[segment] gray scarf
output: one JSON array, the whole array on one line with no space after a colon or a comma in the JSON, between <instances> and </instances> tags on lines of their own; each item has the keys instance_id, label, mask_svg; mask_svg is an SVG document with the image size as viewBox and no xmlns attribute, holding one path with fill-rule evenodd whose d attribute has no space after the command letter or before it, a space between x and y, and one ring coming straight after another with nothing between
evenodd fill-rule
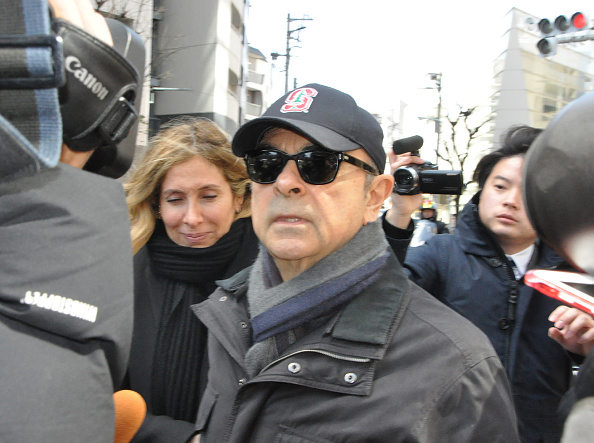
<instances>
[{"instance_id":1,"label":"gray scarf","mask_svg":"<svg viewBox=\"0 0 594 443\"><path fill-rule=\"evenodd\" d=\"M247 352L245 362L249 374L252 378L266 365L279 356L279 349L296 341L305 325L317 324L316 320L323 320L332 314L376 280L388 257L388 245L379 220L364 226L358 232L345 246L324 258L303 273L286 282L282 281L279 272L267 251L262 247L259 255L251 270L247 295L255 344Z\"/></svg>"}]
</instances>

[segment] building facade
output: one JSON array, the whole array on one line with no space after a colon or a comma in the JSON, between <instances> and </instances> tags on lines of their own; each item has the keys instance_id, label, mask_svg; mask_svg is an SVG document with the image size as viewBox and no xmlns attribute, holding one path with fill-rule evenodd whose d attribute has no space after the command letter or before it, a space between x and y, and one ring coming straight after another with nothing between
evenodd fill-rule
<instances>
[{"instance_id":1,"label":"building facade","mask_svg":"<svg viewBox=\"0 0 594 443\"><path fill-rule=\"evenodd\" d=\"M192 116L210 119L231 135L246 121L260 116L269 105L271 63L258 49L249 47L246 37L245 25L249 8L249 0L151 0L108 0L98 3L99 10L106 16L116 18L132 28L142 37L146 47L146 65L142 98L139 111L138 135L134 163L144 156L148 145L148 139L158 131L161 125L177 117Z\"/></svg>"},{"instance_id":2,"label":"building facade","mask_svg":"<svg viewBox=\"0 0 594 443\"><path fill-rule=\"evenodd\" d=\"M153 132L161 124L180 115L186 115L209 118L230 134L234 133L243 118L245 103L245 81L247 61L247 43L245 37L245 16L247 9L247 0L183 0L179 1L155 0L154 8L152 82L151 87L153 95L151 114L151 128Z\"/></svg>"},{"instance_id":3,"label":"building facade","mask_svg":"<svg viewBox=\"0 0 594 443\"><path fill-rule=\"evenodd\" d=\"M248 71L246 83L246 102L245 107L244 120L248 121L258 117L269 107L270 87L270 65L266 57L257 49L250 46L248 49Z\"/></svg>"},{"instance_id":4,"label":"building facade","mask_svg":"<svg viewBox=\"0 0 594 443\"><path fill-rule=\"evenodd\" d=\"M594 59L592 55L593 45L591 41L581 43L559 44L556 55L541 58L536 46L541 36L537 25L541 18L512 7L505 19L507 29L502 38L502 50L494 64L494 92L492 99L494 117L493 144L496 145L501 135L509 126L517 124L526 124L543 129L555 115L569 102L594 89ZM554 20L555 16L548 19Z\"/></svg>"}]
</instances>

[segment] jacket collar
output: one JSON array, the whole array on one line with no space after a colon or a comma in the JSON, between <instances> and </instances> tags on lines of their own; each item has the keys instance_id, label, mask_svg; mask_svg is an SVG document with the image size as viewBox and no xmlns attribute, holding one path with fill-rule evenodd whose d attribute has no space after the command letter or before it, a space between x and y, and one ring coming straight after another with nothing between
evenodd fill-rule
<instances>
[{"instance_id":1,"label":"jacket collar","mask_svg":"<svg viewBox=\"0 0 594 443\"><path fill-rule=\"evenodd\" d=\"M406 275L393 254L389 255L388 261L382 271L381 275L375 283L363 291L350 303L343 309L338 320L332 329L332 336L339 339L378 345L385 345L391 337L392 330L391 325L402 317L402 312L406 303L403 302L408 279Z\"/></svg>"},{"instance_id":2,"label":"jacket collar","mask_svg":"<svg viewBox=\"0 0 594 443\"><path fill-rule=\"evenodd\" d=\"M454 235L455 235L461 248L466 252L474 255L487 256L504 256L503 251L491 234L481 221L478 212L478 205L481 193L479 190L464 207L460 215Z\"/></svg>"},{"instance_id":3,"label":"jacket collar","mask_svg":"<svg viewBox=\"0 0 594 443\"><path fill-rule=\"evenodd\" d=\"M480 219L478 211L478 206L480 199L481 192L479 190L465 206L460 214L459 220L454 234L461 248L467 253L480 256L493 257L499 257L504 260L505 253L493 236ZM531 266L537 263L539 267L549 267L556 266L563 261L553 250L537 239L536 246L536 260L531 260Z\"/></svg>"},{"instance_id":4,"label":"jacket collar","mask_svg":"<svg viewBox=\"0 0 594 443\"><path fill-rule=\"evenodd\" d=\"M381 359L404 313L409 302L409 297L406 291L408 284L408 279L402 267L391 251L390 255L377 281L364 290L343 308L337 316L326 325L311 333L296 343L301 348L308 346L331 352L346 353L364 358ZM216 283L238 301L246 296L250 267L227 279ZM293 345L286 352L294 352Z\"/></svg>"}]
</instances>

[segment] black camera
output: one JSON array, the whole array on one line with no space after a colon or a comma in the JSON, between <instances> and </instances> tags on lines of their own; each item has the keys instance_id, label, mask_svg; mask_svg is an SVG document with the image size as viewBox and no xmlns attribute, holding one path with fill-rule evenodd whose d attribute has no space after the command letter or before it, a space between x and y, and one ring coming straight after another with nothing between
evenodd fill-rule
<instances>
[{"instance_id":1,"label":"black camera","mask_svg":"<svg viewBox=\"0 0 594 443\"><path fill-rule=\"evenodd\" d=\"M421 165L413 165L400 167L394 173L395 182L394 187L394 192L401 195L412 195L421 193L432 194L461 194L463 185L462 174L460 170L438 170L438 166L430 162L426 162ZM408 152L412 155L419 156L418 151L423 146L423 138L417 135L398 140L393 143L393 152L398 155Z\"/></svg>"}]
</instances>

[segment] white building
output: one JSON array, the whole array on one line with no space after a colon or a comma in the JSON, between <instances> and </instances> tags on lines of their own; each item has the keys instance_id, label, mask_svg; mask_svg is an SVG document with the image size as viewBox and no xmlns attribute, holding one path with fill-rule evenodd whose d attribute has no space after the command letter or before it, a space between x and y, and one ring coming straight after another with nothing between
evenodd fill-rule
<instances>
[{"instance_id":1,"label":"white building","mask_svg":"<svg viewBox=\"0 0 594 443\"><path fill-rule=\"evenodd\" d=\"M242 121L245 92L244 72L247 64L247 44L245 39L244 18L247 7L247 0L183 0L177 1L155 0L153 38L152 86L154 100L151 118L155 123L161 123L180 115L205 117L213 121L231 135Z\"/></svg>"},{"instance_id":2,"label":"white building","mask_svg":"<svg viewBox=\"0 0 594 443\"><path fill-rule=\"evenodd\" d=\"M260 116L269 106L270 90L270 64L264 55L257 48L249 47L248 52L249 65L246 86L246 92L245 121L248 121Z\"/></svg>"},{"instance_id":3,"label":"white building","mask_svg":"<svg viewBox=\"0 0 594 443\"><path fill-rule=\"evenodd\" d=\"M537 22L542 18L524 12L513 7L506 16L506 25L507 29L502 38L502 50L494 64L494 92L492 100L495 123L493 133L493 141L496 145L501 135L510 125L524 124L543 129L553 117L568 103L594 88L594 59L592 55L593 42L588 42L558 45L557 54L549 57L541 57L536 46L541 37ZM547 17L552 21L556 17Z\"/></svg>"}]
</instances>

